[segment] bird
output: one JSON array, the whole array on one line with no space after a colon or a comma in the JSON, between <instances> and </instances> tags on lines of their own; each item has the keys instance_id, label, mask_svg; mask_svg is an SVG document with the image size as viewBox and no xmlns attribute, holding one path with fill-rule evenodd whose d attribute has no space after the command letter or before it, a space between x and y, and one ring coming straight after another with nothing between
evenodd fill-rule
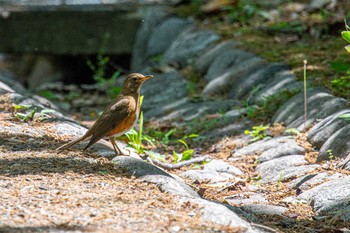
<instances>
[{"instance_id":1,"label":"bird","mask_svg":"<svg viewBox=\"0 0 350 233\"><path fill-rule=\"evenodd\" d=\"M120 93L112 103L105 108L101 115L86 133L81 137L57 148L58 151L62 151L82 141L90 139L84 150L88 148L104 137L109 137L111 143L116 154L117 155L123 154L115 142L115 137L123 135L135 125L139 117L140 109L140 90L143 83L154 76L152 75L144 75L137 73L133 73L128 75L123 85Z\"/></svg>"}]
</instances>

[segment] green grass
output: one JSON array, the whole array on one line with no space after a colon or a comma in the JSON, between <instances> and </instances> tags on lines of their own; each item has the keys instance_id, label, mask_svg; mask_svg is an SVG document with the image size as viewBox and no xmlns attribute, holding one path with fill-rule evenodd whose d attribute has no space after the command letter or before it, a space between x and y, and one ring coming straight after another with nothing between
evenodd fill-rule
<instances>
[{"instance_id":1,"label":"green grass","mask_svg":"<svg viewBox=\"0 0 350 233\"><path fill-rule=\"evenodd\" d=\"M246 116L247 114L247 118L253 120L257 122L266 122L273 117L273 116L278 109L287 101L293 96L299 92L302 91L297 89L291 90L283 90L273 95L267 97L262 101L261 101L256 105L252 106L247 103L244 104L245 107L247 111Z\"/></svg>"},{"instance_id":2,"label":"green grass","mask_svg":"<svg viewBox=\"0 0 350 233\"><path fill-rule=\"evenodd\" d=\"M119 139L127 138L128 143L128 147L138 154L144 154L148 155L151 159L156 160L163 162L166 161L166 155L163 153L156 152L155 149L158 151L165 151L170 150L173 157L173 162L176 163L187 160L190 160L195 152L195 150L190 147L189 142L199 137L199 135L194 133L184 134L180 139L175 136L177 130L174 128L164 132L160 130L149 130L148 132L144 132L144 123L143 112L141 112L139 119L139 125L138 130L132 129L125 134L125 136L121 136ZM143 100L143 96L141 96L140 105L142 105Z\"/></svg>"},{"instance_id":3,"label":"green grass","mask_svg":"<svg viewBox=\"0 0 350 233\"><path fill-rule=\"evenodd\" d=\"M350 92L344 81L348 83L349 75L345 72L338 73L333 70L331 64L337 62L349 63L349 55L344 48L348 43L342 39L340 32L339 35L327 33L328 22L332 12L319 12L315 15L310 15L310 17L316 17L322 22L313 26L321 31L324 26L321 38L317 39L309 34L310 26L306 27L306 23L294 21L289 22L281 20L274 23L267 23L261 13L265 9L256 9L252 17L245 18L243 24L239 18L232 21L232 12L229 10L223 10L220 14L205 15L206 22L203 27L211 29L221 35L225 40L232 39L242 42L241 48L245 50L250 51L270 62L284 62L290 65L292 70L298 79L303 80L303 60L307 59L308 63L308 79L312 85L319 85L328 88L335 95L350 99ZM299 37L297 41L291 42L284 41L276 42L274 31L287 31L292 32ZM245 5L256 7L249 1L244 1ZM237 13L244 14L243 10L244 6L240 6L240 11ZM204 16L197 17L199 25ZM182 8L177 11L182 12ZM258 28L268 28L264 30ZM350 31L348 35L350 41Z\"/></svg>"},{"instance_id":4,"label":"green grass","mask_svg":"<svg viewBox=\"0 0 350 233\"><path fill-rule=\"evenodd\" d=\"M271 126L267 125L257 125L252 127L252 130L248 130L248 129L244 131L244 134L249 135L252 137L251 142L255 142L260 140L268 138L267 133L266 135L266 130Z\"/></svg>"},{"instance_id":5,"label":"green grass","mask_svg":"<svg viewBox=\"0 0 350 233\"><path fill-rule=\"evenodd\" d=\"M36 120L41 122L46 120L50 118L51 117L50 114L55 112L55 110L51 109L42 109L39 113L37 107L30 105L14 105L15 112L13 113L13 117L18 120L24 121L25 122L32 121Z\"/></svg>"},{"instance_id":6,"label":"green grass","mask_svg":"<svg viewBox=\"0 0 350 233\"><path fill-rule=\"evenodd\" d=\"M101 46L96 57L96 62L91 61L93 60L87 59L86 64L90 69L93 73L93 78L96 82L98 84L102 86L107 86L107 96L114 98L120 93L121 89L120 87L116 86L115 85L118 78L121 74L121 72L117 70L109 77L106 76L106 69L110 61L110 57L105 54L105 49L109 39L109 35L107 34L104 38L102 42Z\"/></svg>"}]
</instances>

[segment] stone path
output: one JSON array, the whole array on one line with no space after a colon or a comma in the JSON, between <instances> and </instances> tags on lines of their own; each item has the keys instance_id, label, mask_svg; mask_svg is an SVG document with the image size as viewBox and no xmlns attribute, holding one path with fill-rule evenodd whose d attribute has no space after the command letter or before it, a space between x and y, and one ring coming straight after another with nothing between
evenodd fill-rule
<instances>
[{"instance_id":1,"label":"stone path","mask_svg":"<svg viewBox=\"0 0 350 233\"><path fill-rule=\"evenodd\" d=\"M156 95L159 101L149 98L145 100L145 113L148 118L155 117L160 121L181 119L187 121L220 111L224 112L223 116L233 114L231 119L225 124L220 127L206 132L217 137L230 136L236 138L243 133L239 117L245 114L247 110L242 105L242 100L246 100L251 105L260 105L266 98L273 97L278 98L278 94L285 91L297 93L284 103L273 116L271 123L284 123L287 128L295 128L300 131L308 130L308 139L312 146L311 150L317 153L317 162L329 160L330 152L336 158L350 159L350 121L344 117L350 110L348 101L334 96L324 89L320 88L309 88L307 94L308 119L304 124L304 117L302 85L297 79L286 64L280 63L269 64L261 58L255 55L237 48L240 42L232 41L220 41L219 36L212 32L202 29L198 29L192 22L174 18L174 16L159 16L160 24L156 23L159 10L149 9L148 14L153 16L151 21L146 17L137 37L134 51L151 50L154 44L160 44L164 41L171 41L167 47L163 46L157 53L144 54L144 58L134 57L133 69L138 69L146 73L153 68L169 65L176 68L159 74L153 83L146 83L143 92L145 96ZM273 138L255 142L242 147L232 152L231 162L225 162L214 160L201 170L187 170L180 175L195 182L206 180L212 183L217 183L230 180L241 175L241 171L234 166L236 158L253 155L257 156L259 163L256 167L256 171L261 174L261 181L265 183L283 182L303 188L301 194L290 198L308 202L319 217L336 215L343 221L349 221L349 196L350 185L347 184L348 172L344 171L342 175L329 175L325 172L320 172L319 168L325 164L312 163L304 158L310 148L305 148L292 136L279 136ZM187 65L191 65L196 72L200 73L207 82L202 92L203 96L208 97L219 94L228 98L206 102L192 103L182 88L186 86L186 81L177 69ZM242 208L246 211L253 213L259 211L266 214L284 213L287 209L277 206L247 208L243 201ZM161 55L160 61L155 63L146 62L155 55ZM168 86L172 87L173 95L162 94ZM166 32L174 28L177 34L176 38ZM175 83L170 81L176 72L179 80ZM157 104L161 105L154 114L152 107ZM260 203L259 198L251 200L251 203ZM245 123L243 128L247 128L252 123ZM343 163L345 170L349 167L348 163ZM173 84L175 88L179 85L179 90L173 89ZM141 64L138 60L146 61ZM157 38L158 33L163 36ZM149 33L144 33L146 28Z\"/></svg>"},{"instance_id":2,"label":"stone path","mask_svg":"<svg viewBox=\"0 0 350 233\"><path fill-rule=\"evenodd\" d=\"M281 216L287 229L292 229L298 214L293 217L291 211L292 206L302 203L311 208L316 214L315 218L345 223L350 220L350 172L350 120L344 116L350 112L349 102L330 94L327 90L320 88L309 88L307 97L308 119L304 122L302 85L284 63L268 63L261 58L238 48L239 42L231 41L224 41L214 32L198 28L193 22L173 16L163 7L144 8L145 19L138 32L133 50L132 71L155 74L155 78L145 83L141 93L146 96L143 106L144 115L147 120L162 122L171 122L175 125L181 125L196 119L201 119L207 115L220 113L215 128L210 128L204 133L213 141L227 137L237 146L229 153L228 159L214 158L200 169L192 169L181 172L177 175L169 173L139 159L123 156L119 156L112 159L116 170L122 169L139 179L156 184L162 191L176 195L181 203L187 201L198 205L201 213L201 218L217 224L244 228L246 232L273 232L269 228L253 223L265 223L260 219L261 215L274 216ZM252 128L254 123L248 120L242 120L252 106L262 104L266 98L277 98L283 90L294 94L275 113L270 123L284 123L287 129L292 128L305 133L298 136L285 134L251 143L250 138L243 134L243 130ZM237 195L226 196L222 204L201 196L185 182L205 183L210 187L219 187L218 193L226 189L238 186L245 176L245 171L237 165L242 159L252 159L255 164L253 172L258 173L257 184L237 191ZM180 70L189 65L205 79L207 83L202 92L202 98L196 101L188 97L187 89L189 81ZM85 130L56 112L58 120L52 130L61 137L72 137L83 134ZM286 194L282 201L275 202L269 192L281 193L280 190L264 190L266 184L281 184L294 190ZM44 107L35 100L26 99L17 94L11 94L12 101L18 104L29 103ZM0 94L8 93L11 87L20 94L24 91L11 85L1 84ZM110 148L96 148L98 155L106 156L114 153ZM2 134L15 129L1 126ZM301 135L305 136L310 144L301 143ZM40 134L44 132L21 132L25 134ZM225 98L213 98L219 95ZM220 142L213 146L220 147Z\"/></svg>"}]
</instances>

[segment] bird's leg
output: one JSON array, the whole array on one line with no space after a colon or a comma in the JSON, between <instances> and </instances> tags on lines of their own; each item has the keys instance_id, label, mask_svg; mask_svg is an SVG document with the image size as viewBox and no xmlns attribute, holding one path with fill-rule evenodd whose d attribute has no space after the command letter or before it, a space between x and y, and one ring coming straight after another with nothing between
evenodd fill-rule
<instances>
[{"instance_id":1,"label":"bird's leg","mask_svg":"<svg viewBox=\"0 0 350 233\"><path fill-rule=\"evenodd\" d=\"M118 146L117 145L114 139L114 137L110 137L111 144L113 145L114 150L117 156L118 155L122 155L122 153Z\"/></svg>"}]
</instances>

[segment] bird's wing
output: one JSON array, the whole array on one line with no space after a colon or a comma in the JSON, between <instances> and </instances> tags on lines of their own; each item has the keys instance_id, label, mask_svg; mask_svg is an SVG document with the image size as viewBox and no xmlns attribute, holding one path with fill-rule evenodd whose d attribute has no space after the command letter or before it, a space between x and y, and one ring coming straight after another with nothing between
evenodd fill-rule
<instances>
[{"instance_id":1,"label":"bird's wing","mask_svg":"<svg viewBox=\"0 0 350 233\"><path fill-rule=\"evenodd\" d=\"M113 103L106 108L100 117L93 125L89 130L91 134L91 138L85 149L92 145L102 138L104 137L110 132L115 129L116 126L123 122L123 120L129 116L132 112L131 113L132 110L130 106L130 99L126 98L120 98L118 101L118 99Z\"/></svg>"}]
</instances>

